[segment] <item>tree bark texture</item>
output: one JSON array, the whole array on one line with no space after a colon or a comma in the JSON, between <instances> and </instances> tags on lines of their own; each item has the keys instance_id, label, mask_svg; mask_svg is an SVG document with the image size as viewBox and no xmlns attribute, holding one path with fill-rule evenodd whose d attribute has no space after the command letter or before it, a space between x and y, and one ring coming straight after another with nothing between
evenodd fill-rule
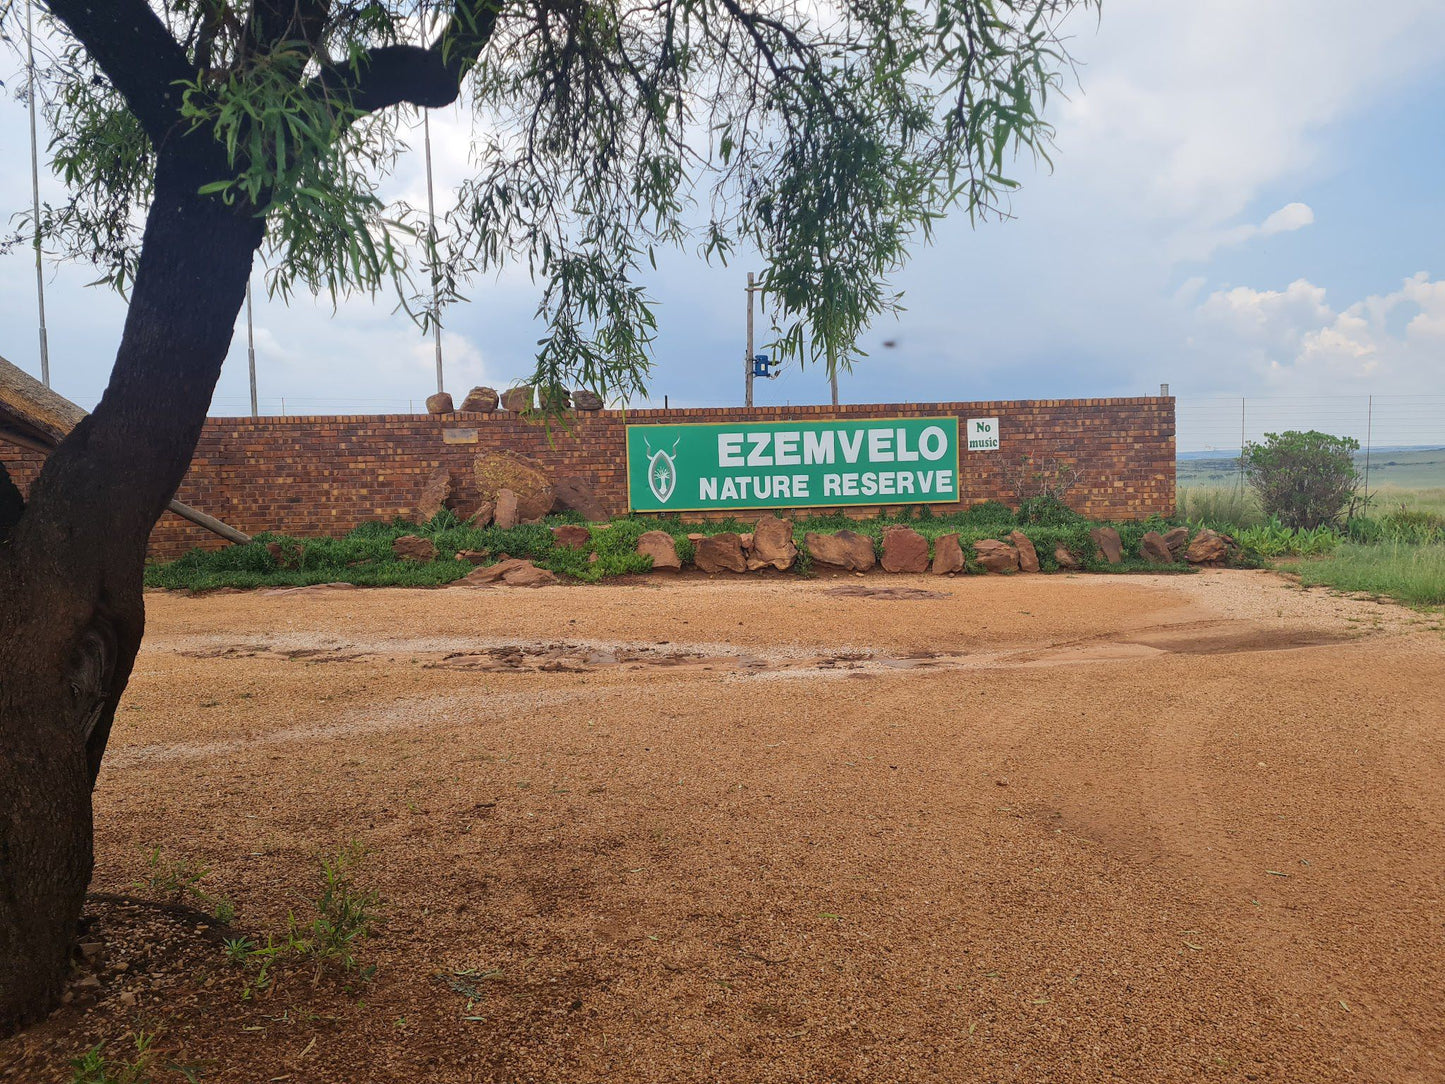
<instances>
[{"instance_id":1,"label":"tree bark texture","mask_svg":"<svg viewBox=\"0 0 1445 1084\"><path fill-rule=\"evenodd\" d=\"M214 166L162 154L135 284L111 380L100 404L51 455L0 546L0 1035L46 1012L58 996L92 868L91 795L119 699L130 674L144 627L142 580L148 536L187 470L229 344L264 225L258 217L196 192L216 176Z\"/></svg>"}]
</instances>

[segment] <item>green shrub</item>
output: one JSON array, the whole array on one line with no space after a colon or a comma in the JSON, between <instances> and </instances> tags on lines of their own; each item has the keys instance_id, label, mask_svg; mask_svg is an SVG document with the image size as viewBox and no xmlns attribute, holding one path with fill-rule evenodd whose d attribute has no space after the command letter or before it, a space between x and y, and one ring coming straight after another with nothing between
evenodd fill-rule
<instances>
[{"instance_id":1,"label":"green shrub","mask_svg":"<svg viewBox=\"0 0 1445 1084\"><path fill-rule=\"evenodd\" d=\"M1360 443L1353 438L1333 436L1312 430L1307 432L1289 431L1279 434L1267 434L1264 443L1247 443L1244 454L1247 477L1266 515L1291 528L1312 528L1340 522L1355 501L1358 476L1353 459Z\"/></svg>"}]
</instances>

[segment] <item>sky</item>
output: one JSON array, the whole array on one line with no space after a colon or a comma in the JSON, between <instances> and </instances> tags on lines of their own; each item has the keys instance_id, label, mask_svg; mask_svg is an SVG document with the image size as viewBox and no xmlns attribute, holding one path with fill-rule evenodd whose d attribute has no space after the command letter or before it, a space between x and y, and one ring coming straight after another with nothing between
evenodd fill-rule
<instances>
[{"instance_id":1,"label":"sky","mask_svg":"<svg viewBox=\"0 0 1445 1084\"><path fill-rule=\"evenodd\" d=\"M840 377L841 401L862 403L1155 395L1166 382L1178 400L1180 451L1239 447L1241 425L1252 440L1268 429L1319 428L1388 444L1445 444L1445 3L1433 0L1104 0L1103 16L1075 18L1069 47L1079 66L1047 113L1059 132L1051 170L1020 162L1011 219L971 226L963 214L952 216L894 279L907 310L868 329L854 370ZM420 409L435 380L431 343L387 298L278 304L257 290L253 321L262 413L351 413ZM648 283L661 321L649 397L657 405L731 405L742 401L747 258L710 266L689 252L670 255ZM474 283L469 302L450 311L443 339L447 389L459 400L474 383L503 387L531 372L538 290L523 275ZM88 283L90 268L47 264L45 272L52 380L57 390L89 408L103 391L125 313L122 299ZM34 267L29 248L0 257L0 354L38 376ZM0 214L21 211L31 200L25 108L13 95L19 63L7 54L0 63L7 90L0 103ZM467 171L469 122L454 109L433 116L437 187L442 193ZM755 386L757 403L826 403L827 377L817 368L792 366ZM215 395L212 414L248 413L245 323L241 323ZM425 199L419 150L402 161L393 188L416 203ZM42 162L42 193L59 193Z\"/></svg>"}]
</instances>

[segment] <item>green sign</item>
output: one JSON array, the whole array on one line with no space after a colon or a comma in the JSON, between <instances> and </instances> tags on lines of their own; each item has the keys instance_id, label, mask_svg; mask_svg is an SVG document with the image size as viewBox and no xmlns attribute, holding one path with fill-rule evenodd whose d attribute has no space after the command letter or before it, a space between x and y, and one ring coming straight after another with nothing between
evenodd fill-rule
<instances>
[{"instance_id":1,"label":"green sign","mask_svg":"<svg viewBox=\"0 0 1445 1084\"><path fill-rule=\"evenodd\" d=\"M787 507L945 503L958 501L958 421L956 417L843 421L657 425L627 426L628 491L630 510L650 512Z\"/></svg>"}]
</instances>

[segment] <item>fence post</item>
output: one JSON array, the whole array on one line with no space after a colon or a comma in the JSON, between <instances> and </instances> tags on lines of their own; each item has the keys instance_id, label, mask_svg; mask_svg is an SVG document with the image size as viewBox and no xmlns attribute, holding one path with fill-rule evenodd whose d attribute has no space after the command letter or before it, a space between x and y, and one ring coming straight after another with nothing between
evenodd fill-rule
<instances>
[{"instance_id":1,"label":"fence post","mask_svg":"<svg viewBox=\"0 0 1445 1084\"><path fill-rule=\"evenodd\" d=\"M1367 413L1367 430L1366 453L1364 483L1365 495L1365 507L1368 512L1370 499L1369 482L1372 435L1373 394L1368 396Z\"/></svg>"}]
</instances>

